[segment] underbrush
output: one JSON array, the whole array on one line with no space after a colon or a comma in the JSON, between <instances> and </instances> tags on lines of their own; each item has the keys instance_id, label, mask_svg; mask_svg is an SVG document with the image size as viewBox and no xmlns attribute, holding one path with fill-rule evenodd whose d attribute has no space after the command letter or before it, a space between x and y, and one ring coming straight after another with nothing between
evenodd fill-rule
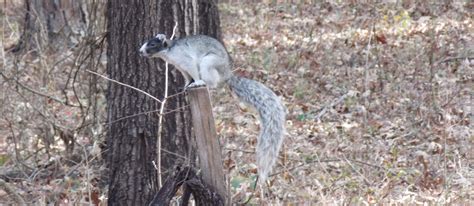
<instances>
[{"instance_id":1,"label":"underbrush","mask_svg":"<svg viewBox=\"0 0 474 206\"><path fill-rule=\"evenodd\" d=\"M256 177L255 150L259 127L255 113L241 105L224 89L214 90L213 103L218 133L224 148L225 166L235 203L288 205L333 204L468 204L474 202L473 102L474 27L472 3L460 1L450 3L372 4L333 1L311 4L306 1L298 3L251 3L254 1L228 1L220 4L223 39L234 61L236 74L260 81L274 90L282 99L288 109L286 138L279 160L267 185L262 189L253 190ZM11 180L9 186L29 203L87 204L100 202L105 199L104 184L100 178L103 167L100 144L104 136L106 82L82 71L93 68L99 73L105 73L105 54L96 48L104 48L102 32L89 33L75 47L56 49L38 48L26 53L14 54L8 51L21 37L21 3L10 3L2 12L2 56L0 109L0 178ZM11 204L14 198L0 189L0 204Z\"/></svg>"}]
</instances>

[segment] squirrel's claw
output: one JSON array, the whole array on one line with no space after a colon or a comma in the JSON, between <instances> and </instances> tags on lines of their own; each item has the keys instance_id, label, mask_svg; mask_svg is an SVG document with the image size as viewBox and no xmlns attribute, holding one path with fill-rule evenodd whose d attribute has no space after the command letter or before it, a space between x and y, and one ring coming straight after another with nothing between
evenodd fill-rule
<instances>
[{"instance_id":1,"label":"squirrel's claw","mask_svg":"<svg viewBox=\"0 0 474 206\"><path fill-rule=\"evenodd\" d=\"M184 88L186 89L184 90L191 88L195 88L199 87L206 86L206 83L202 80L195 80Z\"/></svg>"}]
</instances>

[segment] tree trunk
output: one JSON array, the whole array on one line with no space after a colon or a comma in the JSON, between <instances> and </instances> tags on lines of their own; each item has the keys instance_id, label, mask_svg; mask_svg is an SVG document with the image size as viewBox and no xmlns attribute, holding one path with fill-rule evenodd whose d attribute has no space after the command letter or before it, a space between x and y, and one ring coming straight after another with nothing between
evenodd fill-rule
<instances>
[{"instance_id":1,"label":"tree trunk","mask_svg":"<svg viewBox=\"0 0 474 206\"><path fill-rule=\"evenodd\" d=\"M86 28L87 20L86 9L83 0L25 0L25 16L23 24L23 32L16 46L10 51L14 52L18 52L24 49L28 50L34 48L40 47L51 46L56 49L73 45L78 42L78 40Z\"/></svg>"},{"instance_id":2,"label":"tree trunk","mask_svg":"<svg viewBox=\"0 0 474 206\"><path fill-rule=\"evenodd\" d=\"M209 0L109 0L107 7L108 28L107 71L109 77L147 92L158 98L162 99L165 86L165 78L163 62L157 59L147 59L139 56L138 50L142 43L151 38L158 33L164 33L171 36L175 22L178 22L177 38L193 34L207 34L219 38L219 22L216 2ZM114 123L109 124L106 145L105 157L107 162L109 189L108 205L147 205L152 199L158 188L158 175L153 163L157 161L157 146L158 116L154 113L135 116L114 122L117 119L159 109L160 104L147 96L136 91L110 82L107 95L108 114L107 120ZM165 179L168 174L166 169L173 169L176 164L195 161L190 155L188 140L191 136L190 117L188 109L183 109L186 104L183 94L170 99L167 103L165 111L180 109L175 112L165 115L163 123L162 138L162 171ZM170 77L169 94L179 93L183 90L184 82L180 73L171 68Z\"/></svg>"}]
</instances>

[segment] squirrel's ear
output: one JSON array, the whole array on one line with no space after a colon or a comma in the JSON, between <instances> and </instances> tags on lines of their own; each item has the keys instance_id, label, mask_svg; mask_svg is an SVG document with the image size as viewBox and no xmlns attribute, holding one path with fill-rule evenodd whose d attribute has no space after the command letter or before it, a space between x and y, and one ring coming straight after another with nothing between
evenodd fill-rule
<instances>
[{"instance_id":1,"label":"squirrel's ear","mask_svg":"<svg viewBox=\"0 0 474 206\"><path fill-rule=\"evenodd\" d=\"M154 37L162 41L164 41L166 39L166 35L164 34L158 34Z\"/></svg>"}]
</instances>

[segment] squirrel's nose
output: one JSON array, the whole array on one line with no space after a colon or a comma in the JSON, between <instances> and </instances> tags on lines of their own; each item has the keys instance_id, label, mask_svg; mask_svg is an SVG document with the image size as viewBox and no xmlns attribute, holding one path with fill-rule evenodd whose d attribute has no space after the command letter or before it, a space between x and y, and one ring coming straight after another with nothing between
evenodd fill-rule
<instances>
[{"instance_id":1,"label":"squirrel's nose","mask_svg":"<svg viewBox=\"0 0 474 206\"><path fill-rule=\"evenodd\" d=\"M140 47L139 52L140 56L148 56L148 55L146 51L146 45L148 44L144 43L146 44L143 44L141 48Z\"/></svg>"}]
</instances>

